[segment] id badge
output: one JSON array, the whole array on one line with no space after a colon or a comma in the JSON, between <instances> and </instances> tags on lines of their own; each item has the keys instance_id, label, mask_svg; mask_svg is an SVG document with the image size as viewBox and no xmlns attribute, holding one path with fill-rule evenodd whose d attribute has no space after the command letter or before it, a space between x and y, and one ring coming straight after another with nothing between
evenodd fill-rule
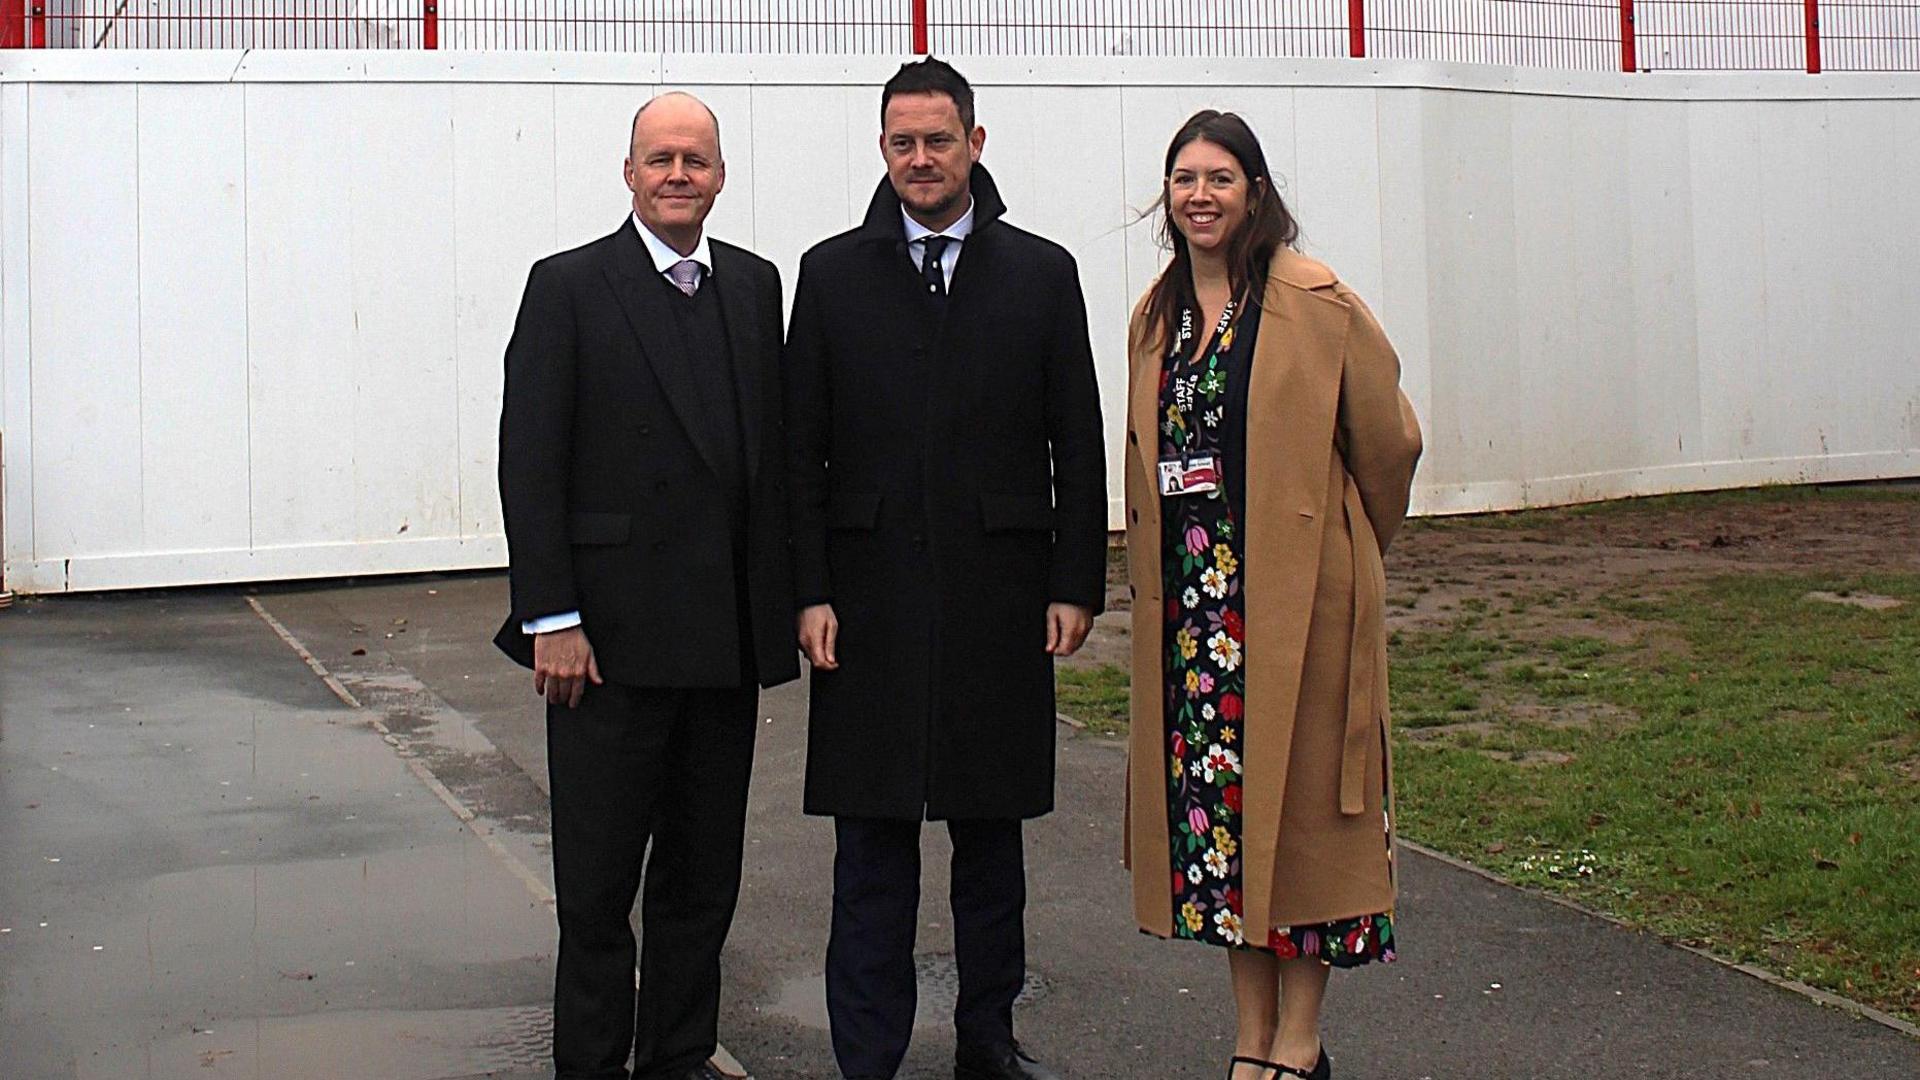
<instances>
[{"instance_id":1,"label":"id badge","mask_svg":"<svg viewBox=\"0 0 1920 1080\"><path fill-rule=\"evenodd\" d=\"M1219 466L1215 455L1203 455L1187 458L1159 461L1160 494L1164 496L1210 493L1218 490L1220 482Z\"/></svg>"}]
</instances>

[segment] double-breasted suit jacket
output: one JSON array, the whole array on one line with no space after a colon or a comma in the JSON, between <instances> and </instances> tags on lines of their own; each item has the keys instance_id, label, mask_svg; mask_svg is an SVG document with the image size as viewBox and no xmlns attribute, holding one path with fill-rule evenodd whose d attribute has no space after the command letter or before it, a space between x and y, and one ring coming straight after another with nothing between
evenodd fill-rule
<instances>
[{"instance_id":1,"label":"double-breasted suit jacket","mask_svg":"<svg viewBox=\"0 0 1920 1080\"><path fill-rule=\"evenodd\" d=\"M542 260L532 269L508 352L501 429L500 485L510 554L511 610L495 641L512 659L531 667L533 642L522 621L578 610L604 678L631 686L692 688L740 686L743 674L767 687L796 677L780 374L781 302L778 272L771 263L733 245L710 240L714 273L703 287L717 290L725 323L739 417L715 410L701 391L666 291L631 221L606 238ZM744 454L744 500L726 478Z\"/></svg>"},{"instance_id":2,"label":"double-breasted suit jacket","mask_svg":"<svg viewBox=\"0 0 1920 1080\"><path fill-rule=\"evenodd\" d=\"M1263 942L1269 928L1326 922L1388 911L1395 896L1389 837L1383 838L1383 803L1390 793L1383 554L1404 518L1422 439L1416 418L1399 385L1400 363L1377 322L1361 300L1323 264L1284 248L1269 264L1249 378L1245 449L1246 519L1242 525L1246 659L1241 846L1245 925ZM1127 849L1139 926L1163 937L1171 933L1167 747L1162 672L1165 612L1160 499L1155 478L1163 345L1140 333L1136 311L1125 463L1133 654Z\"/></svg>"},{"instance_id":3,"label":"double-breasted suit jacket","mask_svg":"<svg viewBox=\"0 0 1920 1080\"><path fill-rule=\"evenodd\" d=\"M1057 600L1100 611L1104 595L1106 481L1099 399L1076 264L1065 249L1003 221L1005 206L985 168L972 174L975 226L962 247L945 305L930 296L907 248L899 198L883 180L860 227L816 245L803 259L787 347L786 379L792 464L795 588L800 604L831 602L839 622L838 669L813 673L805 807L810 813L912 819L1032 817L1052 809L1055 723L1052 658L1045 652L1046 608Z\"/></svg>"}]
</instances>

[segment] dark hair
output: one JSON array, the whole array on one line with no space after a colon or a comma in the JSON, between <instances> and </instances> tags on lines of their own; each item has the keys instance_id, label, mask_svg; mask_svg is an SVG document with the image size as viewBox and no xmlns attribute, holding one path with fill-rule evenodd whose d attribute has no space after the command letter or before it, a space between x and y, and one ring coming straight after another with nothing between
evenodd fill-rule
<instances>
[{"instance_id":1,"label":"dark hair","mask_svg":"<svg viewBox=\"0 0 1920 1080\"><path fill-rule=\"evenodd\" d=\"M1172 261L1148 293L1136 345L1162 340L1179 321L1181 309L1195 305L1187 241L1174 222L1168 187L1178 153L1195 140L1219 146L1235 158L1250 185L1248 216L1228 242L1226 257L1235 298L1261 282L1276 251L1296 244L1300 226L1281 198L1258 139L1244 120L1234 113L1208 109L1196 113L1181 126L1167 149L1160 198L1141 217L1160 211L1155 238L1173 253ZM1248 306L1257 309L1262 299L1254 288Z\"/></svg>"},{"instance_id":2,"label":"dark hair","mask_svg":"<svg viewBox=\"0 0 1920 1080\"><path fill-rule=\"evenodd\" d=\"M881 104L883 128L887 107L894 96L901 94L930 93L944 94L954 102L964 130L970 134L975 125L974 95L970 84L956 69L944 61L929 56L919 61L903 64L895 75L884 85Z\"/></svg>"}]
</instances>

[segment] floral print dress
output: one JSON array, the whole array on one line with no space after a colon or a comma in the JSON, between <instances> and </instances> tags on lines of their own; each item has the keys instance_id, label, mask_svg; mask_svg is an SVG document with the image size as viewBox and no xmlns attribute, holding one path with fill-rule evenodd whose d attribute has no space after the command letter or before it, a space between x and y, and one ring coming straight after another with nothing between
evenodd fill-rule
<instances>
[{"instance_id":1,"label":"floral print dress","mask_svg":"<svg viewBox=\"0 0 1920 1080\"><path fill-rule=\"evenodd\" d=\"M1245 737L1245 636L1240 535L1224 481L1208 492L1162 495L1162 561L1166 598L1164 727L1167 756L1173 922L1176 936L1223 946L1261 948L1285 958L1307 955L1341 968L1395 958L1392 913L1377 913L1320 925L1250 929L1242 924L1242 754ZM1163 369L1161 383L1160 461L1212 456L1222 471L1242 466L1225 458L1229 379L1244 378L1249 365L1236 354L1235 304L1229 304L1204 347L1193 349L1195 313L1185 310Z\"/></svg>"}]
</instances>

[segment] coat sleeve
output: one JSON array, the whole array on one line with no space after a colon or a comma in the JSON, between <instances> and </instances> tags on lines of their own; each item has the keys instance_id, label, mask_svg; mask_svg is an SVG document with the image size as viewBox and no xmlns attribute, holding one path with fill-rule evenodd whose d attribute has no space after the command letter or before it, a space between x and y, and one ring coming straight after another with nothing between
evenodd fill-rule
<instances>
[{"instance_id":1,"label":"coat sleeve","mask_svg":"<svg viewBox=\"0 0 1920 1080\"><path fill-rule=\"evenodd\" d=\"M571 307L550 261L532 268L505 356L505 379L500 427L498 477L509 556L512 618L521 622L578 609L566 521L575 397L576 336Z\"/></svg>"},{"instance_id":2,"label":"coat sleeve","mask_svg":"<svg viewBox=\"0 0 1920 1080\"><path fill-rule=\"evenodd\" d=\"M1406 516L1415 468L1422 451L1422 435L1413 407L1399 386L1401 364L1374 316L1358 296L1342 287L1339 294L1350 310L1346 355L1342 370L1338 423L1338 441L1383 555Z\"/></svg>"},{"instance_id":3,"label":"coat sleeve","mask_svg":"<svg viewBox=\"0 0 1920 1080\"><path fill-rule=\"evenodd\" d=\"M827 560L826 512L828 497L827 461L832 424L827 375L828 350L819 298L820 274L803 258L783 359L782 370L785 428L788 456L789 510L796 605L801 608L830 601L833 596Z\"/></svg>"},{"instance_id":4,"label":"coat sleeve","mask_svg":"<svg viewBox=\"0 0 1920 1080\"><path fill-rule=\"evenodd\" d=\"M1104 607L1105 591L1107 520L1106 461L1101 407L1084 299L1075 263L1069 255L1061 272L1065 275L1048 355L1045 414L1051 451L1055 507L1055 536L1050 569L1050 600L1082 606L1098 614Z\"/></svg>"}]
</instances>

